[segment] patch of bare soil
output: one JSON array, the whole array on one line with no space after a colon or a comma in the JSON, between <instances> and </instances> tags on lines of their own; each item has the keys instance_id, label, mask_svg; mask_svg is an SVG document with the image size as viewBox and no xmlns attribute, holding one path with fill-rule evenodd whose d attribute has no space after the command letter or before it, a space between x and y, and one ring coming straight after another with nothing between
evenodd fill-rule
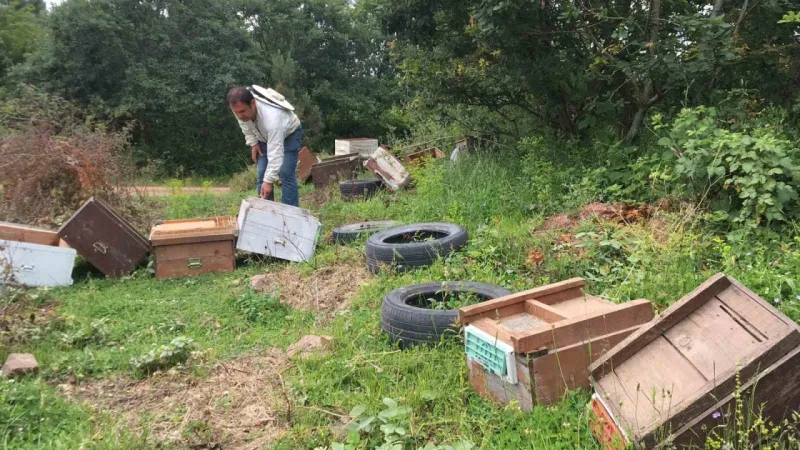
<instances>
[{"instance_id":1,"label":"patch of bare soil","mask_svg":"<svg viewBox=\"0 0 800 450\"><path fill-rule=\"evenodd\" d=\"M575 214L571 214L561 213L547 218L539 228L540 231L567 230L575 227L582 222L593 220L598 221L615 222L621 224L628 224L635 223L650 217L658 208L644 203L638 206L617 203L609 204L596 202L587 205L580 211Z\"/></svg>"},{"instance_id":2,"label":"patch of bare soil","mask_svg":"<svg viewBox=\"0 0 800 450\"><path fill-rule=\"evenodd\" d=\"M278 349L272 349L261 355L253 355L217 364L208 378L198 379L171 372L156 375L146 380L119 379L84 382L75 386L67 384L59 386L66 397L87 402L98 409L108 411L123 418L129 430L140 432L145 424L153 439L165 443L171 443L191 448L260 449L280 437L288 423L285 413L288 406L281 375L290 365L288 358ZM141 423L146 416L147 424Z\"/></svg>"},{"instance_id":3,"label":"patch of bare soil","mask_svg":"<svg viewBox=\"0 0 800 450\"><path fill-rule=\"evenodd\" d=\"M316 310L340 310L348 308L360 285L368 276L366 269L362 267L348 264L341 264L316 270L309 276L302 276L295 267L290 266L277 272L254 276L251 280L251 286L258 291L265 292L272 292L277 288L280 301L295 309Z\"/></svg>"}]
</instances>

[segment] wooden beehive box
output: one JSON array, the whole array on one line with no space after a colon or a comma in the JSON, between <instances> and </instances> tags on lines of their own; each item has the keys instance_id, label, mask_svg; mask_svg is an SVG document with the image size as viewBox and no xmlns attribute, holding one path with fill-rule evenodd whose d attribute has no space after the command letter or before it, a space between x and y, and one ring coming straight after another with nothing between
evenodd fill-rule
<instances>
[{"instance_id":1,"label":"wooden beehive box","mask_svg":"<svg viewBox=\"0 0 800 450\"><path fill-rule=\"evenodd\" d=\"M123 218L101 199L93 197L86 201L76 213L59 229L58 234L68 245L76 250L81 256L107 276L112 277L119 277L130 273L146 257L150 250L150 242L140 234Z\"/></svg>"},{"instance_id":2,"label":"wooden beehive box","mask_svg":"<svg viewBox=\"0 0 800 450\"><path fill-rule=\"evenodd\" d=\"M607 448L615 448L610 442L632 443L638 448L654 448L668 442L702 444L709 428L727 405L731 405L738 378L744 389L755 393L755 408L767 401L766 418L777 423L800 406L800 383L798 351L800 336L797 325L740 283L724 274L717 274L669 308L650 323L631 335L591 365L590 371L595 394L593 408L600 411L605 420L594 427L597 436Z\"/></svg>"},{"instance_id":3,"label":"wooden beehive box","mask_svg":"<svg viewBox=\"0 0 800 450\"><path fill-rule=\"evenodd\" d=\"M407 155L403 158L403 162L408 165L413 166L423 167L425 164L427 158L438 159L442 159L447 157L439 148L431 148L426 150L414 152Z\"/></svg>"},{"instance_id":4,"label":"wooden beehive box","mask_svg":"<svg viewBox=\"0 0 800 450\"><path fill-rule=\"evenodd\" d=\"M334 143L335 145L335 155L358 154L365 157L369 157L375 150L378 146L378 140L373 138L350 138L346 139L336 139Z\"/></svg>"},{"instance_id":5,"label":"wooden beehive box","mask_svg":"<svg viewBox=\"0 0 800 450\"><path fill-rule=\"evenodd\" d=\"M332 182L336 182L342 180L350 180L356 177L358 170L359 156L355 154L347 154L324 159L314 164L311 169L311 177L315 187L318 190L324 189Z\"/></svg>"},{"instance_id":6,"label":"wooden beehive box","mask_svg":"<svg viewBox=\"0 0 800 450\"><path fill-rule=\"evenodd\" d=\"M321 161L308 147L304 147L299 150L298 157L297 178L300 183L306 183L310 177L313 165Z\"/></svg>"},{"instance_id":7,"label":"wooden beehive box","mask_svg":"<svg viewBox=\"0 0 800 450\"><path fill-rule=\"evenodd\" d=\"M235 271L235 243L238 227L234 217L216 217L214 218L178 220L167 220L152 228L150 238L155 253L155 273L157 279L197 275L209 272Z\"/></svg>"},{"instance_id":8,"label":"wooden beehive box","mask_svg":"<svg viewBox=\"0 0 800 450\"><path fill-rule=\"evenodd\" d=\"M410 173L397 158L388 151L379 147L372 154L364 163L364 167L373 172L381 178L389 190L396 191L406 187L411 181Z\"/></svg>"},{"instance_id":9,"label":"wooden beehive box","mask_svg":"<svg viewBox=\"0 0 800 450\"><path fill-rule=\"evenodd\" d=\"M548 405L559 401L567 390L589 387L589 364L653 317L652 306L648 300L636 300L620 305L584 293L585 279L575 278L466 307L459 310L459 321L466 326L467 363L470 374L470 380L476 391L501 403L516 401L522 409L529 410L538 404ZM506 359L505 370L482 357L471 357L470 346L475 340L473 333L489 337L490 344L505 348Z\"/></svg>"},{"instance_id":10,"label":"wooden beehive box","mask_svg":"<svg viewBox=\"0 0 800 450\"><path fill-rule=\"evenodd\" d=\"M241 250L296 262L307 262L312 258L321 233L322 226L318 219L312 215L310 211L300 208L253 197L250 197L242 201L237 219L239 228L239 235L236 247Z\"/></svg>"}]
</instances>

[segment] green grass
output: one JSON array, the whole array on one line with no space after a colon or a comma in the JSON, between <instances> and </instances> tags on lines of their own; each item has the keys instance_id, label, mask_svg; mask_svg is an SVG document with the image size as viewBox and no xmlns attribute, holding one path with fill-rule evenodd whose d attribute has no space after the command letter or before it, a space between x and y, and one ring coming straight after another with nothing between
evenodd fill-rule
<instances>
[{"instance_id":1,"label":"green grass","mask_svg":"<svg viewBox=\"0 0 800 450\"><path fill-rule=\"evenodd\" d=\"M521 168L512 158L478 156L451 167L445 161L414 172L416 184L413 190L396 194L383 192L368 201L344 202L336 198L315 209L328 233L333 227L356 220L451 221L464 225L470 232L470 245L463 251L424 270L403 274L384 273L364 281L350 309L330 319L321 314L297 311L275 304L268 294L254 294L248 287L249 276L282 268L287 263L244 260L236 272L157 282L146 268L123 280L102 280L93 275L76 279L76 284L13 305L24 311L43 305L55 306L53 318L1 334L0 358L17 351L34 352L42 368L40 375L0 385L0 397L13 400L0 403L0 440L6 448L158 448L150 437L131 434L110 415L60 398L54 385L67 381L122 376L147 377L131 361L181 336L191 339L196 358L186 363L192 376L204 377L213 363L275 347L284 348L305 334L328 334L336 340L332 355L318 359L298 360L284 376L292 403L287 433L274 445L280 449L310 449L349 439L354 448L374 448L382 442L380 431L347 437L336 433L338 418L362 404L370 415L380 411L385 397L411 408L411 415L402 422L414 447L467 440L484 449L598 449L587 427L587 392L571 393L563 402L526 413L481 399L469 386L462 347L456 344L399 352L380 331L380 301L393 288L424 281L468 280L492 283L519 290L576 276L587 277L588 291L618 302L644 297L663 309L717 271L724 270L758 292L796 320L800 318L800 291L795 283L800 272L800 237L796 229L759 233L739 242L725 238L680 212L659 214L659 226L582 223L571 241L563 244L558 233L531 233L546 216L559 211L576 209L596 196L581 180L532 161ZM246 193L179 195L158 200L165 219L235 214ZM359 259L363 241L345 249L322 242L312 263L300 267L302 273ZM530 251L542 252L545 258L539 265L527 261Z\"/></svg>"}]
</instances>

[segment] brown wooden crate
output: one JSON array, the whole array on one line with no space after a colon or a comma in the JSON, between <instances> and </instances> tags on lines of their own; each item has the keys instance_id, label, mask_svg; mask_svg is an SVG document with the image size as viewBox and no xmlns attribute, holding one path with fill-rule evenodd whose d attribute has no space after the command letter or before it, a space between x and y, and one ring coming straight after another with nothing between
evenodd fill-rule
<instances>
[{"instance_id":1,"label":"brown wooden crate","mask_svg":"<svg viewBox=\"0 0 800 450\"><path fill-rule=\"evenodd\" d=\"M306 183L311 176L313 164L317 164L318 160L309 147L304 147L299 150L298 157L297 178L300 183Z\"/></svg>"},{"instance_id":2,"label":"brown wooden crate","mask_svg":"<svg viewBox=\"0 0 800 450\"><path fill-rule=\"evenodd\" d=\"M235 270L234 240L227 240L158 246L154 248L156 277L158 279L198 275L202 273L231 271Z\"/></svg>"},{"instance_id":3,"label":"brown wooden crate","mask_svg":"<svg viewBox=\"0 0 800 450\"><path fill-rule=\"evenodd\" d=\"M99 198L90 198L59 230L57 235L73 248L87 261L109 277L118 277L130 273L145 257L150 251L150 242L134 230L132 226L109 206Z\"/></svg>"},{"instance_id":4,"label":"brown wooden crate","mask_svg":"<svg viewBox=\"0 0 800 450\"><path fill-rule=\"evenodd\" d=\"M671 307L663 314L618 345L592 366L592 384L605 401L606 406L631 439L650 449L667 431L691 428L705 411L733 392L738 379L745 383L764 368L773 364L800 345L800 330L796 324L732 278L717 274Z\"/></svg>"}]
</instances>

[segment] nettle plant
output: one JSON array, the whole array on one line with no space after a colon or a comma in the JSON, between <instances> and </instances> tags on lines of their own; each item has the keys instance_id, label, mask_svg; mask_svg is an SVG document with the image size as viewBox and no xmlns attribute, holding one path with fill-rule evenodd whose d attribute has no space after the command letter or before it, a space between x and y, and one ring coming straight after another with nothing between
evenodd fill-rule
<instances>
[{"instance_id":1,"label":"nettle plant","mask_svg":"<svg viewBox=\"0 0 800 450\"><path fill-rule=\"evenodd\" d=\"M764 222L783 222L797 218L800 213L796 204L800 182L800 167L797 163L800 152L795 144L781 136L774 129L766 127L732 131L726 128L727 123L720 118L717 108L700 107L683 109L671 125L662 124L660 115L654 118L656 129L668 129L668 135L659 139L659 144L669 149L669 157L675 158L675 171L682 178L690 183L692 194L700 200L716 200L716 210L718 215L738 225L758 225Z\"/></svg>"},{"instance_id":2,"label":"nettle plant","mask_svg":"<svg viewBox=\"0 0 800 450\"><path fill-rule=\"evenodd\" d=\"M424 446L417 446L414 439L409 431L409 417L412 411L410 407L400 405L396 400L389 398L383 398L384 408L376 416L368 414L366 406L360 405L354 407L350 413L351 421L348 427L348 436L345 443L333 442L330 447L318 447L314 450L354 450L363 448L369 444L374 444L370 448L381 450L471 450L475 445L467 441L459 441L448 444L437 445L429 443ZM379 429L380 436L375 435ZM434 396L433 392L427 395Z\"/></svg>"}]
</instances>

